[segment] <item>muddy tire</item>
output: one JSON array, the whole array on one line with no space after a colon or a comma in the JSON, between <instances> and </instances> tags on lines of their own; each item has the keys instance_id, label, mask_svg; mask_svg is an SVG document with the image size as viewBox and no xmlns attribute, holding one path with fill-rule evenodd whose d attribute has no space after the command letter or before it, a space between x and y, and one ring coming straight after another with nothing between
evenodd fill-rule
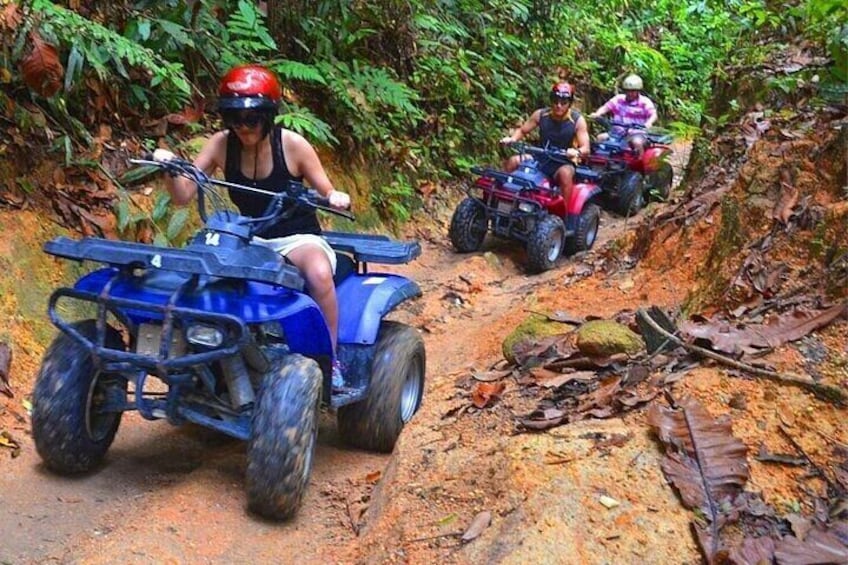
<instances>
[{"instance_id":1,"label":"muddy tire","mask_svg":"<svg viewBox=\"0 0 848 565\"><path fill-rule=\"evenodd\" d=\"M628 172L623 175L617 194L612 203L613 210L619 215L627 217L635 215L645 205L644 186L644 178L639 172Z\"/></svg>"},{"instance_id":2,"label":"muddy tire","mask_svg":"<svg viewBox=\"0 0 848 565\"><path fill-rule=\"evenodd\" d=\"M673 178L673 170L671 164L667 162L663 162L658 170L649 174L647 178L647 195L650 200L657 201L666 201L670 195Z\"/></svg>"},{"instance_id":3,"label":"muddy tire","mask_svg":"<svg viewBox=\"0 0 848 565\"><path fill-rule=\"evenodd\" d=\"M562 254L564 244L565 228L561 218L549 214L539 222L527 243L527 269L532 273L537 273L549 270L555 266L556 262Z\"/></svg>"},{"instance_id":4,"label":"muddy tire","mask_svg":"<svg viewBox=\"0 0 848 565\"><path fill-rule=\"evenodd\" d=\"M467 196L457 207L452 217L449 232L450 239L455 250L461 253L473 252L479 250L485 238L488 228L485 210L482 204L473 198Z\"/></svg>"},{"instance_id":5,"label":"muddy tire","mask_svg":"<svg viewBox=\"0 0 848 565\"><path fill-rule=\"evenodd\" d=\"M364 400L338 408L338 427L340 435L346 443L364 449L380 452L391 452L403 428L419 408L423 398L426 358L423 340L415 330L403 324L383 320L375 349L371 372L371 380L367 396Z\"/></svg>"},{"instance_id":6,"label":"muddy tire","mask_svg":"<svg viewBox=\"0 0 848 565\"><path fill-rule=\"evenodd\" d=\"M566 241L566 254L571 255L580 252L587 251L592 248L596 240L599 227L600 217L600 207L593 203L587 203L584 207L578 219L575 235Z\"/></svg>"},{"instance_id":7,"label":"muddy tire","mask_svg":"<svg viewBox=\"0 0 848 565\"><path fill-rule=\"evenodd\" d=\"M100 409L106 402L122 396L126 401L127 383L126 378L97 370L87 349L67 334L60 333L45 352L33 392L32 432L36 449L48 468L60 474L75 474L89 471L101 461L112 443L122 418L122 412L104 412ZM113 328L106 326L105 346L114 349L125 349L120 334ZM96 337L96 325L93 319L74 324L75 329L93 341Z\"/></svg>"},{"instance_id":8,"label":"muddy tire","mask_svg":"<svg viewBox=\"0 0 848 565\"><path fill-rule=\"evenodd\" d=\"M254 411L247 451L246 485L249 510L267 519L284 520L293 516L299 509L309 481L317 436L322 373L316 361L293 353L273 362L271 369L262 377Z\"/></svg>"}]
</instances>

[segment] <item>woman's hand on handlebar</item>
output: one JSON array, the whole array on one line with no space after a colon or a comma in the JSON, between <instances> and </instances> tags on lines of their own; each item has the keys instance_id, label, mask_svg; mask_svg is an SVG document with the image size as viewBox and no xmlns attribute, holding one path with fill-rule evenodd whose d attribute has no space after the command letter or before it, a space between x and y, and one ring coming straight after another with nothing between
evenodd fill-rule
<instances>
[{"instance_id":1,"label":"woman's hand on handlebar","mask_svg":"<svg viewBox=\"0 0 848 565\"><path fill-rule=\"evenodd\" d=\"M326 198L330 207L341 210L349 210L351 202L350 196L346 193L333 189Z\"/></svg>"},{"instance_id":2,"label":"woman's hand on handlebar","mask_svg":"<svg viewBox=\"0 0 848 565\"><path fill-rule=\"evenodd\" d=\"M152 160L162 163L166 163L176 158L176 155L172 152L166 149L159 148L154 151L152 156Z\"/></svg>"}]
</instances>

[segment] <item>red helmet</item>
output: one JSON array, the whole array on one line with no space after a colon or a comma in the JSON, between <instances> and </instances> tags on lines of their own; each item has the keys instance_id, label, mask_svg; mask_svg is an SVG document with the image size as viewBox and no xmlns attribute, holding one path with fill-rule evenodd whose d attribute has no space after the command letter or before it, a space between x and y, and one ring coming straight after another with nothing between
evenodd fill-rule
<instances>
[{"instance_id":1,"label":"red helmet","mask_svg":"<svg viewBox=\"0 0 848 565\"><path fill-rule=\"evenodd\" d=\"M574 88L569 82L556 82L551 88L550 95L551 99L568 100L572 100L574 95Z\"/></svg>"},{"instance_id":2,"label":"red helmet","mask_svg":"<svg viewBox=\"0 0 848 565\"><path fill-rule=\"evenodd\" d=\"M273 72L263 66L250 64L235 67L225 74L219 85L218 111L252 109L276 111L282 96L282 89L279 81Z\"/></svg>"}]
</instances>

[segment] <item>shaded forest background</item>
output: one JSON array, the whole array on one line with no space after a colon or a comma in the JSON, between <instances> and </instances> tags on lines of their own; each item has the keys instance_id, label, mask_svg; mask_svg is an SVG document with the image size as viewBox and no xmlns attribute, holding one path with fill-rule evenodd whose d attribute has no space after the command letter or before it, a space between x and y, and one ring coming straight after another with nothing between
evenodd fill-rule
<instances>
[{"instance_id":1,"label":"shaded forest background","mask_svg":"<svg viewBox=\"0 0 848 565\"><path fill-rule=\"evenodd\" d=\"M848 60L848 7L838 0L789 1L735 0L716 1L614 0L580 3L527 0L419 0L219 1L0 1L0 109L1 203L16 206L46 197L67 221L76 216L83 230L165 243L177 240L188 218L169 209L167 195L158 194L152 207L140 207L130 191L137 178L124 174L126 156L164 145L192 155L197 136L217 126L214 105L217 80L229 66L257 61L274 69L285 83L284 103L278 121L328 150L340 165L367 171L367 205L379 222L408 221L432 186L463 174L475 160L496 158L495 140L545 101L550 82L563 78L578 85L578 107L590 111L615 91L620 76L639 72L660 109L662 125L680 135L695 136L720 126L744 106L760 103L771 109L770 98L844 98ZM791 37L822 63L790 62L747 100L715 100L733 68L763 65ZM56 204L56 190L73 178L87 180L97 188ZM33 175L45 162L52 163L50 174Z\"/></svg>"}]
</instances>

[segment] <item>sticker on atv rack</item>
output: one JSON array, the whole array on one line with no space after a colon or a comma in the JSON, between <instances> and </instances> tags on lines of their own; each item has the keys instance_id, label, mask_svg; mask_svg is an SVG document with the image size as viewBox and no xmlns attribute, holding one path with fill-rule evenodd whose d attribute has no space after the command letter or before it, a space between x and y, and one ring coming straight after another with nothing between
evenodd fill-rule
<instances>
[{"instance_id":1,"label":"sticker on atv rack","mask_svg":"<svg viewBox=\"0 0 848 565\"><path fill-rule=\"evenodd\" d=\"M386 280L385 277L368 277L368 278L364 280L362 284L365 285L377 285L381 283Z\"/></svg>"},{"instance_id":2,"label":"sticker on atv rack","mask_svg":"<svg viewBox=\"0 0 848 565\"><path fill-rule=\"evenodd\" d=\"M150 262L152 266L156 267L157 268L161 268L162 264L162 259L161 255L157 254L152 257Z\"/></svg>"},{"instance_id":3,"label":"sticker on atv rack","mask_svg":"<svg viewBox=\"0 0 848 565\"><path fill-rule=\"evenodd\" d=\"M216 246L216 247L220 245L220 233L216 232L206 232L205 237L205 245L210 246Z\"/></svg>"}]
</instances>

